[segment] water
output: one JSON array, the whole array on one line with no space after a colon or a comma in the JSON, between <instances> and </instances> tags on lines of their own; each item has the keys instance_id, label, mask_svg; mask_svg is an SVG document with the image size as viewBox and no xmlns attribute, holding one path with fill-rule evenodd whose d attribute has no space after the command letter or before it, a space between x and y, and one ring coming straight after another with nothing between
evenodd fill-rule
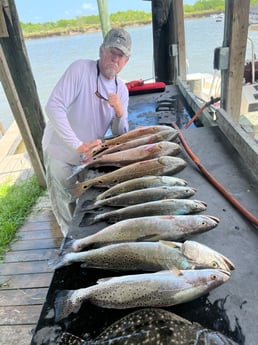
<instances>
[{"instance_id":1,"label":"water","mask_svg":"<svg viewBox=\"0 0 258 345\"><path fill-rule=\"evenodd\" d=\"M88 58L97 59L99 47L102 41L102 32L98 32L64 37L58 37L30 40L25 41L33 73L42 107L44 109L45 104L54 86L62 74L69 65L74 60L82 58ZM216 22L214 18L209 17L205 18L185 20L186 49L187 61L187 73L193 73L202 72L209 73L213 73L213 54L216 47L222 46L223 38L223 22ZM120 74L121 78L127 81L138 79L146 79L153 78L154 74L153 49L152 42L152 25L128 28L131 35L133 44L132 51L132 55L128 63ZM4 92L0 83L0 121L6 130L10 125L14 119ZM258 32L250 31L250 37L258 44Z\"/></svg>"}]
</instances>

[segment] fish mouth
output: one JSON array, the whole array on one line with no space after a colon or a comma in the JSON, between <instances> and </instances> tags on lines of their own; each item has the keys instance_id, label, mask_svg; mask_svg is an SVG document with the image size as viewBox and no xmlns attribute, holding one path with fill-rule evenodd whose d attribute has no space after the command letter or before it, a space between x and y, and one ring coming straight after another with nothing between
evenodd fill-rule
<instances>
[{"instance_id":1,"label":"fish mouth","mask_svg":"<svg viewBox=\"0 0 258 345\"><path fill-rule=\"evenodd\" d=\"M231 272L227 270L223 269L219 269L217 270L226 276L229 277L231 276Z\"/></svg>"},{"instance_id":2,"label":"fish mouth","mask_svg":"<svg viewBox=\"0 0 258 345\"><path fill-rule=\"evenodd\" d=\"M216 217L208 215L207 216L208 218L212 220L218 224L220 221L220 219Z\"/></svg>"},{"instance_id":3,"label":"fish mouth","mask_svg":"<svg viewBox=\"0 0 258 345\"><path fill-rule=\"evenodd\" d=\"M235 266L227 257L223 256L221 256L221 260L222 259L224 263L227 268L227 270L232 271L230 270L235 270Z\"/></svg>"}]
</instances>

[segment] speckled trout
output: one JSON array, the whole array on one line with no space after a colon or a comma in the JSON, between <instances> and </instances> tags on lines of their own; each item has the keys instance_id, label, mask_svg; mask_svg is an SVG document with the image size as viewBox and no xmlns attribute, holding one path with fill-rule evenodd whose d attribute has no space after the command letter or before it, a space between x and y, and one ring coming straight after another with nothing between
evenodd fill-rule
<instances>
[{"instance_id":1,"label":"speckled trout","mask_svg":"<svg viewBox=\"0 0 258 345\"><path fill-rule=\"evenodd\" d=\"M157 242L128 242L108 245L100 248L76 253L68 253L64 255L58 255L55 260L50 263L51 268L57 269L61 267L70 265L77 262L81 263L81 267L83 267L121 271L140 271L153 272L163 270L184 269L193 269L216 268L227 270L234 270L234 265L230 260L218 252L200 243L192 241L186 241L182 243L163 241Z\"/></svg>"},{"instance_id":2,"label":"speckled trout","mask_svg":"<svg viewBox=\"0 0 258 345\"><path fill-rule=\"evenodd\" d=\"M109 244L114 243L128 242L157 241L161 240L174 241L183 240L188 238L193 235L205 232L215 228L219 224L219 219L215 217L207 215L198 215L166 216L152 216L127 219L108 226L94 234L85 237L80 239L74 239L66 242L64 252L78 252L87 247L98 247Z\"/></svg>"},{"instance_id":3,"label":"speckled trout","mask_svg":"<svg viewBox=\"0 0 258 345\"><path fill-rule=\"evenodd\" d=\"M189 198L196 193L196 189L190 187L178 186L163 186L159 187L154 187L145 189L141 189L119 194L115 196L105 199L92 201L87 199L81 206L80 211L88 210L97 208L105 206L120 207L128 206L147 202L160 200L167 199L182 199Z\"/></svg>"},{"instance_id":4,"label":"speckled trout","mask_svg":"<svg viewBox=\"0 0 258 345\"><path fill-rule=\"evenodd\" d=\"M108 223L114 223L125 219L148 216L163 215L183 215L196 213L204 211L207 209L207 204L204 202L199 200L179 199L166 199L162 200L151 201L134 205L128 206L110 211L97 214L89 214L84 220L84 225L90 225L94 224L98 222L105 221ZM88 213L93 211L87 210Z\"/></svg>"},{"instance_id":5,"label":"speckled trout","mask_svg":"<svg viewBox=\"0 0 258 345\"><path fill-rule=\"evenodd\" d=\"M200 324L196 322L192 322L169 311L159 308L146 308L139 309L123 317L108 327L93 340L87 338L86 340L67 332L61 333L59 345L106 345L110 344L117 345L138 345L142 344L155 345L184 345L188 344L201 345L238 345L238 344L220 332L205 328Z\"/></svg>"},{"instance_id":6,"label":"speckled trout","mask_svg":"<svg viewBox=\"0 0 258 345\"><path fill-rule=\"evenodd\" d=\"M73 199L79 198L87 189L93 186L98 187L105 187L119 183L128 180L144 176L147 174L152 175L166 175L175 173L181 170L186 167L186 161L181 158L177 157L169 156L162 156L162 157L146 160L139 162L133 163L109 173L90 179L80 183L77 183L69 188L68 191Z\"/></svg>"},{"instance_id":7,"label":"speckled trout","mask_svg":"<svg viewBox=\"0 0 258 345\"><path fill-rule=\"evenodd\" d=\"M173 271L163 271L152 273L146 273L131 275L126 275L115 277L99 279L96 285L76 290L64 290L57 293L54 304L55 314L55 319L57 322L67 317L72 313L77 313L83 302L87 301L95 305L103 308L122 309L141 307L166 307L190 301L202 296L224 283L230 278L231 272L214 269L203 269L201 270L182 270L179 275Z\"/></svg>"},{"instance_id":8,"label":"speckled trout","mask_svg":"<svg viewBox=\"0 0 258 345\"><path fill-rule=\"evenodd\" d=\"M186 180L173 176L157 176L154 175L150 176L145 176L133 179L119 183L111 187L97 196L95 200L101 200L105 199L124 193L140 189L143 189L164 186L187 186L188 184Z\"/></svg>"}]
</instances>

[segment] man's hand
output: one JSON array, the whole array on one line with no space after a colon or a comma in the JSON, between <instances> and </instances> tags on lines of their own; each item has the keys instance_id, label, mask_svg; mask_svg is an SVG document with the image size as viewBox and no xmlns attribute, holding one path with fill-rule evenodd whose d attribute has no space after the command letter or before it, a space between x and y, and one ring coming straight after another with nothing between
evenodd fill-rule
<instances>
[{"instance_id":1,"label":"man's hand","mask_svg":"<svg viewBox=\"0 0 258 345\"><path fill-rule=\"evenodd\" d=\"M122 104L120 98L117 94L109 94L108 99L109 104L113 107L115 112L116 116L120 118L121 117L123 116L124 112Z\"/></svg>"},{"instance_id":2,"label":"man's hand","mask_svg":"<svg viewBox=\"0 0 258 345\"><path fill-rule=\"evenodd\" d=\"M86 159L88 159L92 157L92 152L95 147L102 144L102 141L99 139L96 140L92 142L85 142L77 148L76 152L84 154Z\"/></svg>"}]
</instances>

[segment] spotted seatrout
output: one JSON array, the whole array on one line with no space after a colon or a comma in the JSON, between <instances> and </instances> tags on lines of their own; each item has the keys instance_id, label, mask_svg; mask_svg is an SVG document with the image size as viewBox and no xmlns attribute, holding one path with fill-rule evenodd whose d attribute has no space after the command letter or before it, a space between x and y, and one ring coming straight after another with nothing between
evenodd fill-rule
<instances>
[{"instance_id":1,"label":"spotted seatrout","mask_svg":"<svg viewBox=\"0 0 258 345\"><path fill-rule=\"evenodd\" d=\"M169 186L167 187L176 186L187 186L188 184L186 180L173 176L157 176L151 175L153 176L147 175L149 176L144 176L119 183L111 187L97 196L95 200L101 200L105 199L124 193L140 189L144 189L156 187Z\"/></svg>"},{"instance_id":2,"label":"spotted seatrout","mask_svg":"<svg viewBox=\"0 0 258 345\"><path fill-rule=\"evenodd\" d=\"M211 230L217 226L219 222L218 218L207 215L184 215L182 216L154 216L134 218L124 220L106 227L96 233L80 239L72 240L66 242L66 247L63 251L68 252L72 251L77 252L89 246L98 247L112 243L149 241L153 242L154 241L164 240L173 241L182 240L196 234Z\"/></svg>"},{"instance_id":3,"label":"spotted seatrout","mask_svg":"<svg viewBox=\"0 0 258 345\"><path fill-rule=\"evenodd\" d=\"M88 301L95 305L103 308L124 309L138 307L165 307L187 302L202 296L224 283L230 278L230 272L216 269L204 269L200 270L182 270L179 275L172 271L162 271L154 273L147 273L106 278L98 280L96 285L76 290L64 290L57 293L54 304L55 312L55 319L57 322L73 313L77 313L83 302Z\"/></svg>"},{"instance_id":4,"label":"spotted seatrout","mask_svg":"<svg viewBox=\"0 0 258 345\"><path fill-rule=\"evenodd\" d=\"M106 345L110 344L117 345L138 345L142 344L155 345L185 345L189 344L198 345L238 345L238 344L220 332L205 328L197 322L192 322L173 313L163 309L157 308L146 308L139 309L125 316L109 326L93 340L83 339L72 334L66 332L61 335L59 345Z\"/></svg>"},{"instance_id":5,"label":"spotted seatrout","mask_svg":"<svg viewBox=\"0 0 258 345\"><path fill-rule=\"evenodd\" d=\"M138 204L166 199L183 199L188 198L192 196L196 193L195 189L190 187L176 186L168 187L170 186L163 186L159 187L155 187L143 189L136 190L124 193L105 199L92 201L87 199L81 206L80 211L89 210L105 206L120 207L128 206Z\"/></svg>"},{"instance_id":6,"label":"spotted seatrout","mask_svg":"<svg viewBox=\"0 0 258 345\"><path fill-rule=\"evenodd\" d=\"M234 265L230 260L216 251L206 246L194 241L186 241L182 243L163 241L157 242L128 242L108 245L100 248L76 253L68 253L64 255L58 255L51 265L55 269L78 262L82 263L82 267L112 270L119 271L140 271L153 272L162 270L183 269L192 269L217 268L225 270L234 270Z\"/></svg>"},{"instance_id":7,"label":"spotted seatrout","mask_svg":"<svg viewBox=\"0 0 258 345\"><path fill-rule=\"evenodd\" d=\"M147 174L152 175L166 175L174 173L179 171L186 167L186 161L181 158L177 157L166 156L162 156L162 157L146 160L139 162L133 163L109 173L76 184L68 189L73 199L79 198L87 189L93 186L98 187L105 187L136 178L144 176Z\"/></svg>"},{"instance_id":8,"label":"spotted seatrout","mask_svg":"<svg viewBox=\"0 0 258 345\"><path fill-rule=\"evenodd\" d=\"M84 221L84 226L94 224L98 222L105 221L108 223L114 223L125 219L148 216L159 215L183 215L196 213L204 211L207 209L207 204L204 202L199 200L179 199L166 199L162 200L152 201L124 207L112 211L104 212L99 214L87 216ZM90 210L85 212L91 212Z\"/></svg>"}]
</instances>

